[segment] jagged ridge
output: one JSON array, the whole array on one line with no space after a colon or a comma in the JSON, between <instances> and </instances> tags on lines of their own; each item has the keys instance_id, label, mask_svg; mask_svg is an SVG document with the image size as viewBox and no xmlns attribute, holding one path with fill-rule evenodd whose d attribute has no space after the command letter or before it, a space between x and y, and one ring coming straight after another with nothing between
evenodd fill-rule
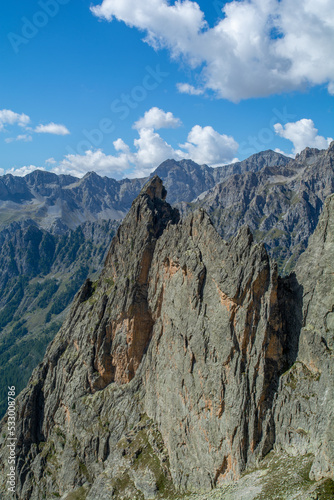
<instances>
[{"instance_id":1,"label":"jagged ridge","mask_svg":"<svg viewBox=\"0 0 334 500\"><path fill-rule=\"evenodd\" d=\"M281 281L262 244L256 246L248 229L242 229L229 244L220 239L204 211L198 211L180 223L178 213L164 201L165 193L160 180L155 177L137 198L113 242L101 278L95 283L88 281L77 296L65 325L49 348L42 364L34 373L29 385L18 400L19 498L38 499L54 492L62 495L80 488L86 491L87 499L124 495L130 498L142 495L148 498L167 498L174 490L165 493L157 476L157 468L170 478L178 489L207 489L228 479L237 479L243 470L270 451L277 439L274 422L281 375L294 366L298 350L298 319L301 315L300 286L293 277ZM148 447L143 432L149 441L155 432L161 433L161 448L154 450L156 466L149 468L134 458L126 458L135 440L139 455ZM332 474L328 465L317 470L319 475ZM127 483L121 487L120 477L128 477ZM281 439L281 447L287 447L286 439ZM1 447L2 467L5 449ZM293 316L297 320L286 328Z\"/></svg>"}]
</instances>

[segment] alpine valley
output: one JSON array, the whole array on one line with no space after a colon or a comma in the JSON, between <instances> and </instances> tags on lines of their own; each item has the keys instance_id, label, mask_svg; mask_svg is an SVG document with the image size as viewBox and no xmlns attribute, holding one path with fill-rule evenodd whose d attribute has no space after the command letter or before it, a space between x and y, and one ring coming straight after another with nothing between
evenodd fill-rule
<instances>
[{"instance_id":1,"label":"alpine valley","mask_svg":"<svg viewBox=\"0 0 334 500\"><path fill-rule=\"evenodd\" d=\"M1 417L7 409L7 386L15 385L20 393L16 400L17 500L61 499L66 500L149 500L157 499L236 500L325 500L334 498L334 141L327 150L305 149L294 160L272 151L261 152L241 162L214 168L188 161L165 160L148 178L117 181L91 172L81 179L38 170L22 178L6 175L0 178L0 359ZM0 498L13 498L7 489L8 414L1 421L0 444Z\"/></svg>"}]
</instances>

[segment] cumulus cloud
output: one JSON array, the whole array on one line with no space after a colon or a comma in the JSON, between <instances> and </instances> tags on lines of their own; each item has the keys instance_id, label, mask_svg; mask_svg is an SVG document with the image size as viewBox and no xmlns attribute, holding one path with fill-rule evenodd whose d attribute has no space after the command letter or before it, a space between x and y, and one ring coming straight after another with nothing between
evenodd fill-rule
<instances>
[{"instance_id":1,"label":"cumulus cloud","mask_svg":"<svg viewBox=\"0 0 334 500\"><path fill-rule=\"evenodd\" d=\"M76 154L72 154L66 155L64 159L57 166L52 168L52 171L57 174L68 174L80 177L84 176L88 172L93 171L101 175L105 175L109 177L120 175L130 167L128 155L124 154L120 154L119 156L107 155L100 149L96 150L87 150L84 155Z\"/></svg>"},{"instance_id":2,"label":"cumulus cloud","mask_svg":"<svg viewBox=\"0 0 334 500\"><path fill-rule=\"evenodd\" d=\"M129 26L138 28L146 33L145 41L155 48L164 47L170 48L174 56L177 56L188 52L189 45L192 41L196 43L199 32L207 26L202 13L197 3L187 0L182 2L178 1L174 5L170 6L166 0L147 0L143 3L136 0L104 0L101 5L90 8L93 14L100 18L104 18L111 22L114 18L125 23ZM200 61L194 54L194 63Z\"/></svg>"},{"instance_id":3,"label":"cumulus cloud","mask_svg":"<svg viewBox=\"0 0 334 500\"><path fill-rule=\"evenodd\" d=\"M35 132L38 133L45 133L64 136L65 135L69 135L70 133L66 126L65 126L61 124L56 124L52 122L51 123L44 125L39 125L35 128Z\"/></svg>"},{"instance_id":4,"label":"cumulus cloud","mask_svg":"<svg viewBox=\"0 0 334 500\"><path fill-rule=\"evenodd\" d=\"M70 134L69 130L64 125L60 124L56 124L52 122L48 124L44 125L40 124L34 129L30 126L31 120L29 116L23 113L17 113L11 110L6 109L2 109L0 112L0 132L7 132L7 126L18 126L24 128L27 133L23 134L19 134L15 137L7 137L5 140L6 143L10 143L20 141L28 142L32 141L32 137L31 133L46 133L58 135L66 135Z\"/></svg>"},{"instance_id":5,"label":"cumulus cloud","mask_svg":"<svg viewBox=\"0 0 334 500\"><path fill-rule=\"evenodd\" d=\"M50 158L46 160L45 159L45 164L48 165L53 165L57 164L56 160L52 157Z\"/></svg>"},{"instance_id":6,"label":"cumulus cloud","mask_svg":"<svg viewBox=\"0 0 334 500\"><path fill-rule=\"evenodd\" d=\"M167 0L148 0L141 2L134 0L103 0L101 4L91 8L94 15L112 22L114 18L140 30L146 34L145 41L155 48L167 47L174 58L179 56L193 68L199 68L203 86L214 91L216 96L234 101L303 88L307 85L327 84L330 93L334 93L334 59L331 54L334 41L334 18L332 14L333 6L332 0L321 0L320 3L310 0L235 0L224 4L222 11L223 17L218 20L214 27L209 28L197 3L189 0L177 1L171 6ZM181 90L191 92L193 86L185 87L180 86Z\"/></svg>"},{"instance_id":7,"label":"cumulus cloud","mask_svg":"<svg viewBox=\"0 0 334 500\"><path fill-rule=\"evenodd\" d=\"M129 146L121 139L117 139L114 143L114 147L118 154L114 155L106 155L101 149L95 150L87 150L84 155L76 154L69 154L56 166L52 168L52 171L58 174L69 174L80 177L91 171L110 177L122 177L126 171L127 175L133 177L143 177L149 175L160 163L168 158L175 157L180 160L178 155L171 146L164 141L159 134L150 129L141 129L139 132L139 138L134 140L135 151L131 151Z\"/></svg>"},{"instance_id":8,"label":"cumulus cloud","mask_svg":"<svg viewBox=\"0 0 334 500\"><path fill-rule=\"evenodd\" d=\"M133 128L137 129L148 128L155 130L163 128L178 128L181 124L181 119L174 117L173 113L169 112L165 112L161 109L157 107L152 107L149 111L145 112L144 116L134 123Z\"/></svg>"},{"instance_id":9,"label":"cumulus cloud","mask_svg":"<svg viewBox=\"0 0 334 500\"><path fill-rule=\"evenodd\" d=\"M188 135L187 142L179 147L187 151L186 156L201 164L206 163L210 165L214 165L232 162L237 152L239 146L232 136L228 136L224 134L220 134L210 126L202 127L196 124L192 129ZM178 155L182 155L182 151L180 151Z\"/></svg>"},{"instance_id":10,"label":"cumulus cloud","mask_svg":"<svg viewBox=\"0 0 334 500\"><path fill-rule=\"evenodd\" d=\"M300 152L307 147L311 147L321 149L327 149L329 145L333 140L332 138L328 138L318 135L318 129L315 128L314 122L310 119L305 118L295 122L291 122L284 125L278 123L274 125L275 132L281 137L293 142L293 154L301 153Z\"/></svg>"},{"instance_id":11,"label":"cumulus cloud","mask_svg":"<svg viewBox=\"0 0 334 500\"><path fill-rule=\"evenodd\" d=\"M122 140L124 139L118 138L117 140L113 142L114 147L116 151L121 151L127 153L131 152L129 146Z\"/></svg>"},{"instance_id":12,"label":"cumulus cloud","mask_svg":"<svg viewBox=\"0 0 334 500\"><path fill-rule=\"evenodd\" d=\"M204 94L204 90L200 88L196 88L192 85L187 83L178 83L177 86L178 91L181 93L189 94L190 95L202 95Z\"/></svg>"},{"instance_id":13,"label":"cumulus cloud","mask_svg":"<svg viewBox=\"0 0 334 500\"><path fill-rule=\"evenodd\" d=\"M186 143L176 150L151 128L142 128L138 130L139 137L133 141L134 150L120 138L113 142L117 155L107 155L100 149L94 151L89 149L83 154L69 154L58 165L53 167L52 171L58 174L69 174L81 177L90 171L94 171L101 175L105 175L109 177L120 177L125 174L129 177L146 177L160 164L168 158L179 160L184 158L193 160L199 163L206 163L212 165L233 162L238 146L236 142L232 137L220 134L209 126L203 128L197 125L188 134Z\"/></svg>"},{"instance_id":14,"label":"cumulus cloud","mask_svg":"<svg viewBox=\"0 0 334 500\"><path fill-rule=\"evenodd\" d=\"M233 162L239 145L232 137L218 132L210 126L202 127L196 124L188 134L186 144L179 145L179 149L174 149L172 145L168 144L155 129L168 128L180 126L181 121L170 112L166 112L158 108L154 107L144 114L134 125L139 135L133 142L132 147L125 143L123 139L119 138L113 142L115 154L106 154L100 149L93 150L89 149L83 154L67 154L62 161L58 162L53 158L45 160L45 166L49 167L55 174L71 174L80 178L90 171L94 171L100 175L105 175L109 177L121 177L125 175L133 177L144 177L148 175L164 161L169 158L180 160L184 158L211 165ZM22 167L22 169L16 169L15 172L29 173L25 170L31 167Z\"/></svg>"},{"instance_id":15,"label":"cumulus cloud","mask_svg":"<svg viewBox=\"0 0 334 500\"><path fill-rule=\"evenodd\" d=\"M291 153L287 153L282 150L278 148L277 149L276 147L274 151L278 153L291 158L295 158L295 155Z\"/></svg>"},{"instance_id":16,"label":"cumulus cloud","mask_svg":"<svg viewBox=\"0 0 334 500\"><path fill-rule=\"evenodd\" d=\"M5 139L5 142L8 143L17 142L15 141L31 142L32 140L32 136L27 134L21 134L16 137L8 138Z\"/></svg>"},{"instance_id":17,"label":"cumulus cloud","mask_svg":"<svg viewBox=\"0 0 334 500\"><path fill-rule=\"evenodd\" d=\"M139 139L135 139L134 144L137 149L136 153L132 156L132 160L136 167L136 171L135 175L144 176L148 174L166 159L171 158L180 159L179 154L157 133L150 129L141 129L139 132Z\"/></svg>"},{"instance_id":18,"label":"cumulus cloud","mask_svg":"<svg viewBox=\"0 0 334 500\"><path fill-rule=\"evenodd\" d=\"M11 174L17 176L22 177L34 171L35 170L44 170L46 169L42 167L38 167L33 165L28 165L30 166L25 166L17 168L18 167L14 167L6 171L6 174Z\"/></svg>"},{"instance_id":19,"label":"cumulus cloud","mask_svg":"<svg viewBox=\"0 0 334 500\"><path fill-rule=\"evenodd\" d=\"M7 109L2 109L4 110L0 110L0 131L3 131L5 129L5 125L17 125L21 127L26 127L30 122L30 117L27 115L23 113L20 114Z\"/></svg>"}]
</instances>

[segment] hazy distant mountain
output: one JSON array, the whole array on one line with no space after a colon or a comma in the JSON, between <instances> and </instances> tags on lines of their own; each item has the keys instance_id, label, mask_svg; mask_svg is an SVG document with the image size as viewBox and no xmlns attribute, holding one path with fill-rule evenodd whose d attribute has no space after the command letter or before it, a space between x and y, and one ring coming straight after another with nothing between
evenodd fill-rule
<instances>
[{"instance_id":1,"label":"hazy distant mountain","mask_svg":"<svg viewBox=\"0 0 334 500\"><path fill-rule=\"evenodd\" d=\"M245 223L249 226L254 235L256 241L264 241L272 257L279 262L280 268L287 272L292 269L297 258L306 247L310 236L317 225L324 201L328 195L334 192L334 141L327 150L322 150L306 148L296 159L280 166L266 166L258 171L249 171L242 174L233 175L204 194L195 204L183 205L184 211L192 210L197 207L201 207L206 210L223 239L230 239Z\"/></svg>"},{"instance_id":2,"label":"hazy distant mountain","mask_svg":"<svg viewBox=\"0 0 334 500\"><path fill-rule=\"evenodd\" d=\"M36 221L41 228L50 229L54 232L64 232L67 228L74 229L83 222L110 219L121 220L131 208L131 204L148 178L115 180L108 177L102 177L93 172L88 173L81 179L67 175L58 175L44 171L37 170L21 178L10 174L0 177L0 228L5 226L14 221L29 219ZM152 175L158 174L165 183L168 190L168 201L172 203L189 202L224 179L233 174L249 171L257 171L264 166L285 165L290 159L272 151L267 151L255 155L242 162L216 168L200 165L190 160L183 160L178 162L174 160L168 160L161 164Z\"/></svg>"},{"instance_id":3,"label":"hazy distant mountain","mask_svg":"<svg viewBox=\"0 0 334 500\"><path fill-rule=\"evenodd\" d=\"M88 173L81 179L70 176L58 175L44 171L37 170L21 178L15 177L10 174L0 177L0 225L3 227L9 223L15 221L24 220L28 218L36 221L40 227L57 231L62 231L67 228L73 229L84 222L91 221L113 219L122 219L129 209L134 198L141 188L144 181L139 179L117 181L107 177L101 177L93 172Z\"/></svg>"},{"instance_id":4,"label":"hazy distant mountain","mask_svg":"<svg viewBox=\"0 0 334 500\"><path fill-rule=\"evenodd\" d=\"M25 386L33 370L43 357L46 347L60 327L70 304L77 291L88 276L92 277L102 269L108 248L118 226L116 221L87 222L61 235L53 234L38 227L34 221L29 220L22 222L14 222L7 228L0 232L0 407L0 417L5 412L6 388L13 383L19 392Z\"/></svg>"}]
</instances>

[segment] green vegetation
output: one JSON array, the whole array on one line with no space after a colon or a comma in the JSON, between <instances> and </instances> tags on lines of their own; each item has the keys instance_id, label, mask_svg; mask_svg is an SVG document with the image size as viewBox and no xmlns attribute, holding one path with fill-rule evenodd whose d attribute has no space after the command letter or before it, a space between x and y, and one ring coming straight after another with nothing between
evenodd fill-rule
<instances>
[{"instance_id":1,"label":"green vegetation","mask_svg":"<svg viewBox=\"0 0 334 500\"><path fill-rule=\"evenodd\" d=\"M317 490L318 500L332 500L334 497L334 483L332 480L328 479L321 484Z\"/></svg>"},{"instance_id":2,"label":"green vegetation","mask_svg":"<svg viewBox=\"0 0 334 500\"><path fill-rule=\"evenodd\" d=\"M26 321L22 320L14 325L10 333L5 335L1 340L0 349L0 417L3 416L7 408L7 387L14 385L16 388L16 395L26 386L32 371L42 359L47 346L61 327L61 322L53 322L47 327L36 337L30 335L26 326Z\"/></svg>"},{"instance_id":3,"label":"green vegetation","mask_svg":"<svg viewBox=\"0 0 334 500\"><path fill-rule=\"evenodd\" d=\"M102 241L94 243L94 229L86 234L81 227L60 236L46 232L33 224L29 227L19 228L12 235L7 234L0 251L0 419L7 408L6 385L16 385L17 394L24 388L33 370L42 359L47 346L59 329L64 318L64 313L88 275L98 270L103 263L105 254L114 232L108 221L100 227Z\"/></svg>"},{"instance_id":4,"label":"green vegetation","mask_svg":"<svg viewBox=\"0 0 334 500\"><path fill-rule=\"evenodd\" d=\"M43 287L43 292L37 302L37 307L41 308L45 308L49 305L50 301L53 296L57 291L59 287L57 280L53 279L49 279L44 282Z\"/></svg>"},{"instance_id":5,"label":"green vegetation","mask_svg":"<svg viewBox=\"0 0 334 500\"><path fill-rule=\"evenodd\" d=\"M28 283L28 278L24 276L19 276L15 281L12 289L7 298L5 306L0 313L0 328L2 328L12 321L19 305L24 296L25 288ZM11 283L6 286L10 287Z\"/></svg>"},{"instance_id":6,"label":"green vegetation","mask_svg":"<svg viewBox=\"0 0 334 500\"><path fill-rule=\"evenodd\" d=\"M165 453L164 444L161 435L156 428L151 420L144 413L139 424L129 431L126 437L122 438L118 443L117 447L126 458L128 464L121 475L116 478L113 483L114 491L114 495L116 499L140 499L144 498L143 494L136 488L133 478L128 474L127 470L131 469L136 477L148 477L148 481L155 490L155 498L160 499L172 500L178 498L174 488L169 469L170 467L167 453Z\"/></svg>"},{"instance_id":7,"label":"green vegetation","mask_svg":"<svg viewBox=\"0 0 334 500\"><path fill-rule=\"evenodd\" d=\"M85 280L87 278L89 270L88 266L84 266L82 265L76 272L72 277L70 282L66 284L65 289L57 294L54 299L51 307L49 311L46 316L46 323L48 323L51 319L52 314L58 314L62 312L70 303L73 299L78 290Z\"/></svg>"},{"instance_id":8,"label":"green vegetation","mask_svg":"<svg viewBox=\"0 0 334 500\"><path fill-rule=\"evenodd\" d=\"M79 488L73 492L69 493L66 497L65 500L85 500L87 496L87 490L83 487L81 487Z\"/></svg>"}]
</instances>

